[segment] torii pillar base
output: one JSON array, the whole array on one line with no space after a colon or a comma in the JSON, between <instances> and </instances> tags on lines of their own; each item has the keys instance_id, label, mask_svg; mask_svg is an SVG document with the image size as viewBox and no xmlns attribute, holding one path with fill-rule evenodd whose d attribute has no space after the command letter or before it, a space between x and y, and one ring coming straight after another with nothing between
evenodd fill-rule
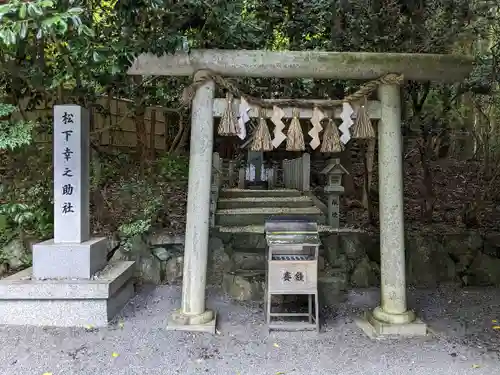
<instances>
[{"instance_id":1,"label":"torii pillar base","mask_svg":"<svg viewBox=\"0 0 500 375\"><path fill-rule=\"evenodd\" d=\"M212 334L216 334L216 314L211 310L206 310L203 314L191 316L183 314L180 310L176 310L169 318L167 324L167 330L176 331L180 331L203 332Z\"/></svg>"}]
</instances>

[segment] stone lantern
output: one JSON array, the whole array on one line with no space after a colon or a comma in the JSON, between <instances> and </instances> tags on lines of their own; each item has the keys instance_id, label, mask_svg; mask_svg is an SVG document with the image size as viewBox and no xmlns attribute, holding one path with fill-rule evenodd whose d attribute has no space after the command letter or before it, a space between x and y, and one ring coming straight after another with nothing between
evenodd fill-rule
<instances>
[{"instance_id":1,"label":"stone lantern","mask_svg":"<svg viewBox=\"0 0 500 375\"><path fill-rule=\"evenodd\" d=\"M347 170L340 164L340 159L332 159L326 167L320 172L326 175L327 181L324 190L328 197L328 225L334 228L339 228L339 197L344 192L344 188L342 185L342 176L345 174L349 174Z\"/></svg>"}]
</instances>

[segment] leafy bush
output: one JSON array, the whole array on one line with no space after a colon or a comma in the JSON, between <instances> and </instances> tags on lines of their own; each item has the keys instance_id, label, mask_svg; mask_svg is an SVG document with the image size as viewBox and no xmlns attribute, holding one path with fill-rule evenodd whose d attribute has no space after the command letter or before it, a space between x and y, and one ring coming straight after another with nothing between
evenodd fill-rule
<instances>
[{"instance_id":1,"label":"leafy bush","mask_svg":"<svg viewBox=\"0 0 500 375\"><path fill-rule=\"evenodd\" d=\"M50 236L53 230L53 226L52 193L46 182L41 181L39 182L34 182L29 186L16 188L8 190L4 187L0 190L0 244L5 243L22 233L26 234L39 238L46 238Z\"/></svg>"},{"instance_id":2,"label":"leafy bush","mask_svg":"<svg viewBox=\"0 0 500 375\"><path fill-rule=\"evenodd\" d=\"M125 202L125 208L129 218L123 217L124 221L118 228L121 240L125 248L130 248L135 237L145 234L154 226L165 217L170 217L172 213L169 205L183 206L183 197L178 199L179 190L185 194L189 167L187 158L179 156L165 155L157 160L145 174L146 178L131 178L127 181L120 184L117 193L118 197L114 199Z\"/></svg>"},{"instance_id":3,"label":"leafy bush","mask_svg":"<svg viewBox=\"0 0 500 375\"><path fill-rule=\"evenodd\" d=\"M188 158L181 156L173 156L167 154L159 159L157 162L157 166L159 170L160 175L164 178L168 180L183 179L187 178L188 174L189 168Z\"/></svg>"},{"instance_id":4,"label":"leafy bush","mask_svg":"<svg viewBox=\"0 0 500 375\"><path fill-rule=\"evenodd\" d=\"M32 140L32 132L36 123L29 121L14 121L9 118L17 111L17 107L9 104L0 103L0 119L4 119L0 121L0 150L5 149L13 150L17 148L31 144Z\"/></svg>"}]
</instances>

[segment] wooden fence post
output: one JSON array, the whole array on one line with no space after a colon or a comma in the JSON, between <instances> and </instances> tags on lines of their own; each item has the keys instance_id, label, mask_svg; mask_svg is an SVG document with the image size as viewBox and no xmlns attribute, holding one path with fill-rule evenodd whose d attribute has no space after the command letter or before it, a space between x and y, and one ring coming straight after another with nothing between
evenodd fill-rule
<instances>
[{"instance_id":1,"label":"wooden fence post","mask_svg":"<svg viewBox=\"0 0 500 375\"><path fill-rule=\"evenodd\" d=\"M310 154L306 153L304 153L302 157L302 174L301 179L302 181L301 185L301 190L304 191L310 191L310 181L311 167Z\"/></svg>"},{"instance_id":2,"label":"wooden fence post","mask_svg":"<svg viewBox=\"0 0 500 375\"><path fill-rule=\"evenodd\" d=\"M285 188L290 188L289 183L289 172L290 174L289 167L289 161L285 159L282 163L283 173L283 183Z\"/></svg>"},{"instance_id":3,"label":"wooden fence post","mask_svg":"<svg viewBox=\"0 0 500 375\"><path fill-rule=\"evenodd\" d=\"M238 177L238 189L245 189L245 184L246 170L244 167L240 167L238 171L239 172Z\"/></svg>"},{"instance_id":4,"label":"wooden fence post","mask_svg":"<svg viewBox=\"0 0 500 375\"><path fill-rule=\"evenodd\" d=\"M271 189L271 190L276 188L277 186L277 167L275 163L272 163L271 168L268 169L268 188Z\"/></svg>"},{"instance_id":5,"label":"wooden fence post","mask_svg":"<svg viewBox=\"0 0 500 375\"><path fill-rule=\"evenodd\" d=\"M298 178L299 172L298 170L299 166L297 162L297 159L293 159L292 162L292 188L295 189L299 189L298 182Z\"/></svg>"},{"instance_id":6,"label":"wooden fence post","mask_svg":"<svg viewBox=\"0 0 500 375\"><path fill-rule=\"evenodd\" d=\"M302 157L291 160L283 160L283 181L285 188L290 189L296 189L302 191L310 191L310 154L305 153ZM277 170L276 175L274 178L277 178Z\"/></svg>"}]
</instances>

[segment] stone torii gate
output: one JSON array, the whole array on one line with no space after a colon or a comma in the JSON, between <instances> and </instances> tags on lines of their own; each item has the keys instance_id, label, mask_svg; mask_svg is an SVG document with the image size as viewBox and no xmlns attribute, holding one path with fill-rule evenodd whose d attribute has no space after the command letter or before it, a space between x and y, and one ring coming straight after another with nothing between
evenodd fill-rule
<instances>
[{"instance_id":1,"label":"stone torii gate","mask_svg":"<svg viewBox=\"0 0 500 375\"><path fill-rule=\"evenodd\" d=\"M332 79L351 80L372 80L389 73L402 74L406 80L451 82L465 79L472 71L472 58L452 55L375 53L301 51L274 52L259 50L192 50L189 54L181 53L159 57L147 54L139 56L127 72L131 75L195 76L199 70L209 70L222 76ZM406 289L403 203L403 154L401 128L401 108L400 87L396 84L385 84L378 87L378 94L381 105L381 120L378 127L381 277L381 304L367 315L365 332L379 334L425 334L426 328L407 307ZM215 85L213 81L209 81L198 88L192 103L190 159L182 296L181 308L173 313L169 321L169 329L215 332L215 312L206 309L205 296L209 230L210 183L211 179L214 124L213 118Z\"/></svg>"}]
</instances>

